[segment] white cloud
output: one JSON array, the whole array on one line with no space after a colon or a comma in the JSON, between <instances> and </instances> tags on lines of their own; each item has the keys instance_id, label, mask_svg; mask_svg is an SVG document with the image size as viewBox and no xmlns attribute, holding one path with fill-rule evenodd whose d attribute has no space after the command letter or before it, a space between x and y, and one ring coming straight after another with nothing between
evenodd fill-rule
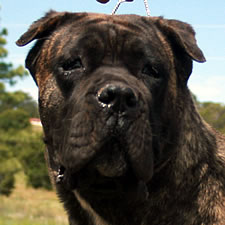
<instances>
[{"instance_id":1,"label":"white cloud","mask_svg":"<svg viewBox=\"0 0 225 225\"><path fill-rule=\"evenodd\" d=\"M34 87L24 89L23 91L27 93L29 93L29 94L33 99L37 101L38 99L38 88L33 86Z\"/></svg>"},{"instance_id":2,"label":"white cloud","mask_svg":"<svg viewBox=\"0 0 225 225\"><path fill-rule=\"evenodd\" d=\"M195 75L195 78L190 80L189 87L191 90L197 97L200 101L209 101L225 103L225 75L220 75L208 76L208 77L201 75L202 76Z\"/></svg>"},{"instance_id":3,"label":"white cloud","mask_svg":"<svg viewBox=\"0 0 225 225\"><path fill-rule=\"evenodd\" d=\"M25 61L25 56L21 54L12 54L8 57L7 61L14 63L12 64L16 66L19 65L24 65Z\"/></svg>"}]
</instances>

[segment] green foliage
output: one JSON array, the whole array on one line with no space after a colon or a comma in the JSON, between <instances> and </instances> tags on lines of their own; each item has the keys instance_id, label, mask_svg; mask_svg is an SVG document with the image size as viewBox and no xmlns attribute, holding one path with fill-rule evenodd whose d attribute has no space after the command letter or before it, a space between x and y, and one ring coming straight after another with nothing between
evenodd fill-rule
<instances>
[{"instance_id":1,"label":"green foliage","mask_svg":"<svg viewBox=\"0 0 225 225\"><path fill-rule=\"evenodd\" d=\"M12 190L14 187L15 180L14 176L14 172L10 173L7 169L7 171L2 171L2 170L1 168L0 175L0 194L3 195L9 196L11 194Z\"/></svg>"},{"instance_id":2,"label":"green foliage","mask_svg":"<svg viewBox=\"0 0 225 225\"><path fill-rule=\"evenodd\" d=\"M19 108L22 109L29 114L30 117L35 118L39 118L39 114L37 102L35 101L30 97L26 99L19 104Z\"/></svg>"},{"instance_id":3,"label":"green foliage","mask_svg":"<svg viewBox=\"0 0 225 225\"><path fill-rule=\"evenodd\" d=\"M0 195L10 195L14 186L15 179L14 178L14 174L18 171L19 167L18 163L14 157L13 155L13 151L10 150L10 146L14 146L16 142L14 141L13 140L14 136L10 135L6 132L3 131L5 130L0 129L0 177Z\"/></svg>"},{"instance_id":4,"label":"green foliage","mask_svg":"<svg viewBox=\"0 0 225 225\"><path fill-rule=\"evenodd\" d=\"M0 80L4 80L4 82L8 82L10 85L14 85L16 82L16 78L20 77L21 78L27 75L28 75L23 66L19 66L16 68L14 68L12 63L6 63L4 60L4 58L6 58L8 54L8 51L3 47L6 45L7 41L6 42L5 35L6 37L8 33L6 29L5 28L1 30L0 31Z\"/></svg>"},{"instance_id":5,"label":"green foliage","mask_svg":"<svg viewBox=\"0 0 225 225\"><path fill-rule=\"evenodd\" d=\"M44 188L50 190L51 188L51 184L50 182L44 157L44 148L45 150L44 144L42 138L42 134L38 132L34 132L32 135L29 133L25 134L20 142L21 147L19 157L19 159L22 165L24 172L27 177L27 184L35 188Z\"/></svg>"},{"instance_id":6,"label":"green foliage","mask_svg":"<svg viewBox=\"0 0 225 225\"><path fill-rule=\"evenodd\" d=\"M27 183L36 188L43 187L47 189L51 188L45 163L44 156L44 147L40 132L38 133L33 131L30 125L29 118L32 117L39 117L37 108L37 104L28 94L21 91L10 92L5 89L5 84L14 85L18 79L28 75L23 66L19 66L14 68L12 63L4 61L9 52L3 47L7 44L6 37L8 33L6 29L1 29L0 32L0 163L1 167L0 172L0 194L9 195L11 192L14 185L14 174L19 170L17 169L22 168L27 176ZM18 161L22 165L18 167Z\"/></svg>"},{"instance_id":7,"label":"green foliage","mask_svg":"<svg viewBox=\"0 0 225 225\"><path fill-rule=\"evenodd\" d=\"M14 68L12 63L5 62L5 58L7 57L8 53L7 49L4 46L7 44L6 37L8 33L6 28L1 28L0 33L0 195L8 195L11 193L14 186L14 174L19 170L18 161L15 157L18 149L21 142L21 131L30 129L29 117L34 117L38 115L37 109L37 105L32 99L29 95L21 91L12 92L8 92L5 87L5 84L14 85L18 78L22 78L28 75L23 66L19 66Z\"/></svg>"},{"instance_id":8,"label":"green foliage","mask_svg":"<svg viewBox=\"0 0 225 225\"><path fill-rule=\"evenodd\" d=\"M26 128L30 126L29 117L28 113L21 109L9 109L0 113L0 129L4 130L4 132L8 132L12 130L14 131L17 130L21 130Z\"/></svg>"},{"instance_id":9,"label":"green foliage","mask_svg":"<svg viewBox=\"0 0 225 225\"><path fill-rule=\"evenodd\" d=\"M5 38L3 37L6 36L7 36L8 32L7 33L7 29L3 28L4 29L0 30L0 58L3 58L7 56L8 52L4 47L4 44L5 46L7 42Z\"/></svg>"},{"instance_id":10,"label":"green foliage","mask_svg":"<svg viewBox=\"0 0 225 225\"><path fill-rule=\"evenodd\" d=\"M202 103L198 103L198 105L199 111L203 118L213 127L217 130L225 134L225 106L221 104L217 103L209 102L206 102Z\"/></svg>"},{"instance_id":11,"label":"green foliage","mask_svg":"<svg viewBox=\"0 0 225 225\"><path fill-rule=\"evenodd\" d=\"M17 168L12 166L12 163L15 163L15 160L9 159L1 162L0 160L1 167L0 168L0 195L4 195L9 196L11 193L14 187L15 180L14 175L17 171ZM1 155L2 153L2 151L0 151L0 153ZM0 159L1 158L3 157L0 155Z\"/></svg>"}]
</instances>

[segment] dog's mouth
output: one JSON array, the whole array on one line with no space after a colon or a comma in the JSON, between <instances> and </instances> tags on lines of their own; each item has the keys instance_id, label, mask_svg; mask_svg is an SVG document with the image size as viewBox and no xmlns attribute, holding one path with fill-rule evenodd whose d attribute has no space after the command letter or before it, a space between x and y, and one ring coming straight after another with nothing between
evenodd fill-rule
<instances>
[{"instance_id":1,"label":"dog's mouth","mask_svg":"<svg viewBox=\"0 0 225 225\"><path fill-rule=\"evenodd\" d=\"M128 172L122 176L118 177L107 177L100 174L97 170L90 167L85 168L76 173L71 173L71 171L62 166L61 166L58 172L58 174L56 178L56 183L59 185L64 184L68 189L73 190L79 190L82 192L87 193L90 195L94 195L101 197L107 197L119 195L125 192L126 191L126 187L134 178L130 176Z\"/></svg>"},{"instance_id":2,"label":"dog's mouth","mask_svg":"<svg viewBox=\"0 0 225 225\"><path fill-rule=\"evenodd\" d=\"M125 196L129 196L128 198L132 199L137 198L138 195L141 195L138 199L146 198L147 194L147 191L145 191L141 194L139 192L143 187L140 188L140 179L136 175L132 168L132 166L126 154L126 143L115 137L113 137L108 141L104 144L103 149L100 153L95 156L85 167L76 172L68 168L61 166L56 179L58 184L63 183L71 190L78 190L84 194L90 196L100 198L113 198L115 197L122 198Z\"/></svg>"},{"instance_id":3,"label":"dog's mouth","mask_svg":"<svg viewBox=\"0 0 225 225\"><path fill-rule=\"evenodd\" d=\"M89 135L82 135L78 138L76 137L77 133L72 133L67 140L65 145L61 145L62 147L58 156L58 164L65 168L65 174L75 174L75 176L64 176L68 183L80 182L79 179L84 183L84 177L80 178L77 174L81 174L83 170L94 171L98 174L96 181L91 183L93 187L91 189L102 192L112 193L121 191L120 185L117 184L121 182L121 178L126 180L127 173L132 173L135 179L146 182L150 181L153 171L153 157L151 147L151 139L145 140L145 136L149 134L145 124L143 125L136 123L130 123L130 125L126 132L120 132L115 129L109 130L105 129L107 133L95 131ZM83 133L88 129L86 123L80 128ZM59 173L58 178L59 183L63 175ZM89 179L93 180L91 174L86 174ZM73 177L78 177L77 180ZM96 137L91 135L95 135L97 133ZM151 137L150 133L148 137ZM83 188L86 185L82 185Z\"/></svg>"},{"instance_id":4,"label":"dog's mouth","mask_svg":"<svg viewBox=\"0 0 225 225\"><path fill-rule=\"evenodd\" d=\"M93 169L89 167L90 168L85 168L75 174L70 174L68 170L64 170L65 174L64 180L63 182L73 186L68 187L72 190L78 190L83 196L100 199L120 199L124 201L129 202L145 201L148 197L148 193L147 184L137 179L129 169L123 176L117 177L112 177L114 178L102 176L98 171Z\"/></svg>"},{"instance_id":5,"label":"dog's mouth","mask_svg":"<svg viewBox=\"0 0 225 225\"><path fill-rule=\"evenodd\" d=\"M78 186L86 187L91 189L95 192L108 193L113 193L122 191L120 183L121 184L125 177L127 177L127 174L131 169L129 165L129 161L126 154L126 144L117 138L116 137L112 137L106 141L102 148L83 169L81 169L79 173L79 177Z\"/></svg>"},{"instance_id":6,"label":"dog's mouth","mask_svg":"<svg viewBox=\"0 0 225 225\"><path fill-rule=\"evenodd\" d=\"M124 175L127 172L129 163L128 157L126 153L126 143L125 141L121 142L118 138L114 137L108 140L103 146L101 151L96 155L90 163L90 166L98 171L98 173L105 177L112 178L116 177L120 177Z\"/></svg>"},{"instance_id":7,"label":"dog's mouth","mask_svg":"<svg viewBox=\"0 0 225 225\"><path fill-rule=\"evenodd\" d=\"M98 180L90 186L91 191L97 194L114 195L117 193L122 192L122 189L120 184L115 181L117 180L109 178L105 180L104 178L99 180Z\"/></svg>"},{"instance_id":8,"label":"dog's mouth","mask_svg":"<svg viewBox=\"0 0 225 225\"><path fill-rule=\"evenodd\" d=\"M80 191L89 196L99 198L115 198L120 199L120 198L127 201L142 201L147 199L148 197L148 192L147 185L143 182L137 180L133 175L133 174L128 172L124 175L120 177L116 178L109 178L103 177L101 176L96 178L96 180L86 189L82 189L81 187Z\"/></svg>"},{"instance_id":9,"label":"dog's mouth","mask_svg":"<svg viewBox=\"0 0 225 225\"><path fill-rule=\"evenodd\" d=\"M151 179L153 172L153 158L151 133L151 129L148 120L147 114L141 113L132 115L125 113L118 113L108 110L106 114L102 108L99 112L101 114L95 119L88 120L94 117L93 111L86 111L74 112L75 109L71 109L72 117L67 117L63 123L63 127L54 130L55 149L58 149L57 154L57 164L62 166L64 172L58 174L56 179L59 183L63 180L71 190L78 188L95 194L100 193L108 196L115 195L119 195L133 189L132 186L137 186L140 181L146 183Z\"/></svg>"},{"instance_id":10,"label":"dog's mouth","mask_svg":"<svg viewBox=\"0 0 225 225\"><path fill-rule=\"evenodd\" d=\"M98 171L92 171L90 174L90 170L88 176L86 176L86 178L83 178L83 173L79 178L77 189L86 194L98 197L99 198L103 198L107 197L108 198L118 196L122 196L125 191L126 187L124 181L126 178L126 176L114 178L105 177L99 174ZM87 177L89 177L88 182L87 181Z\"/></svg>"}]
</instances>

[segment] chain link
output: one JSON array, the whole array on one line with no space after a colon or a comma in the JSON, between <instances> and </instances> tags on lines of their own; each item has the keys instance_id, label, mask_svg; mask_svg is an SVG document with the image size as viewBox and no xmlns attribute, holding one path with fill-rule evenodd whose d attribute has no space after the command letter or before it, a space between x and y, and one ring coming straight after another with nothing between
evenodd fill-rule
<instances>
[{"instance_id":1,"label":"chain link","mask_svg":"<svg viewBox=\"0 0 225 225\"><path fill-rule=\"evenodd\" d=\"M118 0L117 4L114 9L113 8L112 15L114 15L117 11L118 9L121 4L121 3L128 2L127 0ZM149 11L148 1L146 0L144 0L145 9L146 9L147 16L150 16L150 9Z\"/></svg>"},{"instance_id":2,"label":"chain link","mask_svg":"<svg viewBox=\"0 0 225 225\"><path fill-rule=\"evenodd\" d=\"M144 0L145 7L147 15L148 16L150 16L150 12L148 2L147 0Z\"/></svg>"},{"instance_id":3,"label":"chain link","mask_svg":"<svg viewBox=\"0 0 225 225\"><path fill-rule=\"evenodd\" d=\"M112 15L114 15L118 9L121 3L126 2L126 0L119 0L117 3L117 4L113 10L112 13Z\"/></svg>"}]
</instances>

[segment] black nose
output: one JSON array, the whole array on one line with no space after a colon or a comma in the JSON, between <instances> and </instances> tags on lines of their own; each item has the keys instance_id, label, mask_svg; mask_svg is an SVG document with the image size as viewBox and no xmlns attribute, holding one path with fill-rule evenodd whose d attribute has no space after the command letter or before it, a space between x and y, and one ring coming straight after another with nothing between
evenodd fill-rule
<instances>
[{"instance_id":1,"label":"black nose","mask_svg":"<svg viewBox=\"0 0 225 225\"><path fill-rule=\"evenodd\" d=\"M106 107L111 108L115 111L120 112L126 112L131 110L135 110L137 108L138 102L137 98L134 93L132 89L126 86L118 85L108 85L99 90L98 95L98 100L101 105Z\"/></svg>"}]
</instances>

